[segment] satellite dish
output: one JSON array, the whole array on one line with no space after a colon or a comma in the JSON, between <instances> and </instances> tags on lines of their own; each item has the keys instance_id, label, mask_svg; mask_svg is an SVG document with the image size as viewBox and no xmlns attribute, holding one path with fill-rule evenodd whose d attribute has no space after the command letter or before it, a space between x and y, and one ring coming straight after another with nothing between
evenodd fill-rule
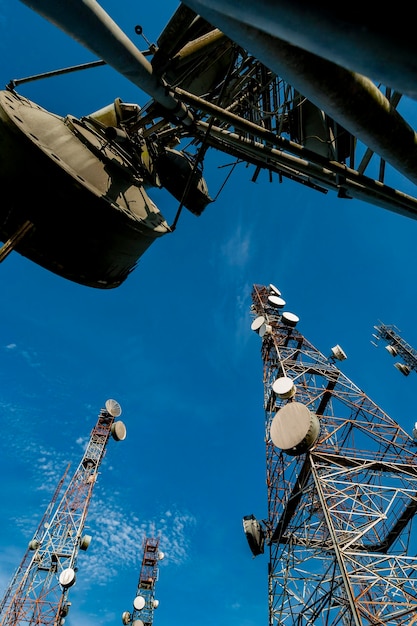
<instances>
[{"instance_id":1,"label":"satellite dish","mask_svg":"<svg viewBox=\"0 0 417 626\"><path fill-rule=\"evenodd\" d=\"M299 317L296 315L290 312L283 312L282 315L282 322L286 325L294 328L299 321Z\"/></svg>"},{"instance_id":2,"label":"satellite dish","mask_svg":"<svg viewBox=\"0 0 417 626\"><path fill-rule=\"evenodd\" d=\"M159 600L155 599L153 601L153 607L156 609L159 605Z\"/></svg>"},{"instance_id":3,"label":"satellite dish","mask_svg":"<svg viewBox=\"0 0 417 626\"><path fill-rule=\"evenodd\" d=\"M81 538L80 545L80 549L84 551L86 551L91 543L92 537L91 535L85 535Z\"/></svg>"},{"instance_id":4,"label":"satellite dish","mask_svg":"<svg viewBox=\"0 0 417 626\"><path fill-rule=\"evenodd\" d=\"M394 345L388 345L386 346L385 347L387 351L388 351L390 355L394 357L398 355L398 352Z\"/></svg>"},{"instance_id":5,"label":"satellite dish","mask_svg":"<svg viewBox=\"0 0 417 626\"><path fill-rule=\"evenodd\" d=\"M272 421L270 429L270 436L274 445L288 454L295 456L306 452L316 441L319 435L320 425L318 417L313 413L303 404L299 402L292 402L279 409Z\"/></svg>"},{"instance_id":6,"label":"satellite dish","mask_svg":"<svg viewBox=\"0 0 417 626\"><path fill-rule=\"evenodd\" d=\"M133 605L135 609L139 611L143 609L145 605L146 602L144 597L139 595L137 596L136 596L133 602Z\"/></svg>"},{"instance_id":7,"label":"satellite dish","mask_svg":"<svg viewBox=\"0 0 417 626\"><path fill-rule=\"evenodd\" d=\"M251 325L251 329L256 332L259 332L259 330L263 324L264 324L265 320L264 316L259 316L255 319L254 319Z\"/></svg>"},{"instance_id":8,"label":"satellite dish","mask_svg":"<svg viewBox=\"0 0 417 626\"><path fill-rule=\"evenodd\" d=\"M403 363L398 362L394 364L394 367L400 371L404 376L408 376L410 374L411 370L411 368Z\"/></svg>"},{"instance_id":9,"label":"satellite dish","mask_svg":"<svg viewBox=\"0 0 417 626\"><path fill-rule=\"evenodd\" d=\"M61 573L59 577L59 582L64 588L68 588L75 584L76 577L74 569L73 569L69 567L69 568L64 569Z\"/></svg>"},{"instance_id":10,"label":"satellite dish","mask_svg":"<svg viewBox=\"0 0 417 626\"><path fill-rule=\"evenodd\" d=\"M347 357L346 353L343 350L340 345L335 345L331 350L333 358L340 361L345 360Z\"/></svg>"},{"instance_id":11,"label":"satellite dish","mask_svg":"<svg viewBox=\"0 0 417 626\"><path fill-rule=\"evenodd\" d=\"M129 611L126 611L122 613L122 623L126 626L129 624L131 617L131 615Z\"/></svg>"},{"instance_id":12,"label":"satellite dish","mask_svg":"<svg viewBox=\"0 0 417 626\"><path fill-rule=\"evenodd\" d=\"M415 424L412 432L413 437L417 442L417 421Z\"/></svg>"},{"instance_id":13,"label":"satellite dish","mask_svg":"<svg viewBox=\"0 0 417 626\"><path fill-rule=\"evenodd\" d=\"M163 560L165 556L164 552L160 551L158 554L158 558L159 560Z\"/></svg>"},{"instance_id":14,"label":"satellite dish","mask_svg":"<svg viewBox=\"0 0 417 626\"><path fill-rule=\"evenodd\" d=\"M276 379L272 385L272 388L279 398L284 399L288 399L293 397L296 392L296 388L291 378L283 376L285 377L280 377Z\"/></svg>"},{"instance_id":15,"label":"satellite dish","mask_svg":"<svg viewBox=\"0 0 417 626\"><path fill-rule=\"evenodd\" d=\"M285 300L275 295L271 295L267 297L269 302L274 308L280 308L284 307L286 303Z\"/></svg>"},{"instance_id":16,"label":"satellite dish","mask_svg":"<svg viewBox=\"0 0 417 626\"><path fill-rule=\"evenodd\" d=\"M271 292L275 295L279 297L282 295L281 292L275 285L271 284L269 286Z\"/></svg>"},{"instance_id":17,"label":"satellite dish","mask_svg":"<svg viewBox=\"0 0 417 626\"><path fill-rule=\"evenodd\" d=\"M116 401L112 399L108 399L105 404L105 407L107 411L110 415L114 417L118 417L120 416L122 412L120 404Z\"/></svg>"},{"instance_id":18,"label":"satellite dish","mask_svg":"<svg viewBox=\"0 0 417 626\"><path fill-rule=\"evenodd\" d=\"M40 547L40 543L38 540L34 539L29 542L28 547L29 549L34 551L38 549Z\"/></svg>"},{"instance_id":19,"label":"satellite dish","mask_svg":"<svg viewBox=\"0 0 417 626\"><path fill-rule=\"evenodd\" d=\"M126 428L123 422L119 420L119 421L114 422L111 427L111 433L115 441L121 441L125 439L126 437Z\"/></svg>"},{"instance_id":20,"label":"satellite dish","mask_svg":"<svg viewBox=\"0 0 417 626\"><path fill-rule=\"evenodd\" d=\"M14 247L20 254L58 275L86 286L105 289L119 287L136 266L139 259L154 241L172 230L147 193L144 185L131 172L131 157L117 149L117 143L109 141L97 124L69 115L64 118L49 112L30 101L9 90L0 92L0 105L2 121L2 166L0 170L0 183L5 192L2 197L2 213L0 223L0 240L8 241L18 240ZM41 209L33 201L33 195L42 194ZM59 219L56 209L57 198L59 198L60 214L67 216L64 221ZM21 171L27 171L26 184L21 184ZM20 186L19 194L13 201L13 190ZM48 188L42 188L42 181L48 179ZM3 167L4 159L8 159L8 168Z\"/></svg>"},{"instance_id":21,"label":"satellite dish","mask_svg":"<svg viewBox=\"0 0 417 626\"><path fill-rule=\"evenodd\" d=\"M266 334L271 334L272 332L272 327L269 325L264 323L261 327L260 326L259 333L260 337L262 337Z\"/></svg>"},{"instance_id":22,"label":"satellite dish","mask_svg":"<svg viewBox=\"0 0 417 626\"><path fill-rule=\"evenodd\" d=\"M141 620L134 620L132 624L132 626L144 626L144 622Z\"/></svg>"},{"instance_id":23,"label":"satellite dish","mask_svg":"<svg viewBox=\"0 0 417 626\"><path fill-rule=\"evenodd\" d=\"M259 522L253 514L243 517L243 528L250 548L254 556L264 553L264 540L265 538L263 530Z\"/></svg>"}]
</instances>

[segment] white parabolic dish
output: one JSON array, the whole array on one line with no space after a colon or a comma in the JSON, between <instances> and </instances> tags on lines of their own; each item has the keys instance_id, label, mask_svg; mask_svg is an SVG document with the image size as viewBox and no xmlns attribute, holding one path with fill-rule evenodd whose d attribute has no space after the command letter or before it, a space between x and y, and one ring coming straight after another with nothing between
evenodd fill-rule
<instances>
[{"instance_id":1,"label":"white parabolic dish","mask_svg":"<svg viewBox=\"0 0 417 626\"><path fill-rule=\"evenodd\" d=\"M271 305L276 308L281 308L285 306L286 302L285 300L279 297L274 295L270 295L269 297L268 295L268 300Z\"/></svg>"},{"instance_id":2,"label":"white parabolic dish","mask_svg":"<svg viewBox=\"0 0 417 626\"><path fill-rule=\"evenodd\" d=\"M275 295L280 296L281 296L281 292L275 285L271 283L269 286L270 289Z\"/></svg>"},{"instance_id":3,"label":"white parabolic dish","mask_svg":"<svg viewBox=\"0 0 417 626\"><path fill-rule=\"evenodd\" d=\"M73 569L69 567L69 568L64 569L59 576L59 583L65 588L71 587L75 582L76 577L74 569Z\"/></svg>"},{"instance_id":4,"label":"white parabolic dish","mask_svg":"<svg viewBox=\"0 0 417 626\"><path fill-rule=\"evenodd\" d=\"M143 596L137 595L139 596L136 596L133 602L134 608L139 611L143 609L145 605L145 599Z\"/></svg>"},{"instance_id":5,"label":"white parabolic dish","mask_svg":"<svg viewBox=\"0 0 417 626\"><path fill-rule=\"evenodd\" d=\"M119 421L115 421L112 425L111 429L111 433L113 437L116 441L123 441L126 437L126 428L124 423L120 420Z\"/></svg>"},{"instance_id":6,"label":"white parabolic dish","mask_svg":"<svg viewBox=\"0 0 417 626\"><path fill-rule=\"evenodd\" d=\"M293 397L296 391L294 383L292 379L288 377L278 377L274 382L272 386L273 391L276 393L279 398L283 399L287 399Z\"/></svg>"},{"instance_id":7,"label":"white parabolic dish","mask_svg":"<svg viewBox=\"0 0 417 626\"><path fill-rule=\"evenodd\" d=\"M270 429L270 436L272 441L275 446L290 454L296 455L304 452L316 442L320 429L320 425L318 417L307 408L304 404L297 402L290 402L280 409L279 409L272 421Z\"/></svg>"},{"instance_id":8,"label":"white parabolic dish","mask_svg":"<svg viewBox=\"0 0 417 626\"><path fill-rule=\"evenodd\" d=\"M296 325L299 321L299 317L293 313L286 311L285 310L282 314L282 319L283 323L294 328Z\"/></svg>"},{"instance_id":9,"label":"white parabolic dish","mask_svg":"<svg viewBox=\"0 0 417 626\"><path fill-rule=\"evenodd\" d=\"M118 417L120 416L122 411L120 405L117 401L112 399L108 399L105 404L105 407L107 411L110 415L114 417Z\"/></svg>"},{"instance_id":10,"label":"white parabolic dish","mask_svg":"<svg viewBox=\"0 0 417 626\"><path fill-rule=\"evenodd\" d=\"M258 317L254 319L251 325L251 329L254 331L258 331L263 324L264 324L265 320L264 316L258 316Z\"/></svg>"}]
</instances>

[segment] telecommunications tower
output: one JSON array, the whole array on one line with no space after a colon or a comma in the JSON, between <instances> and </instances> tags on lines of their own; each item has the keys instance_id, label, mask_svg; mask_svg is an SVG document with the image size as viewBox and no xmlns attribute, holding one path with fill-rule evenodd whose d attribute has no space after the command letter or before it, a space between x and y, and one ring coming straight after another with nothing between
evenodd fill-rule
<instances>
[{"instance_id":1,"label":"telecommunications tower","mask_svg":"<svg viewBox=\"0 0 417 626\"><path fill-rule=\"evenodd\" d=\"M414 440L338 369L337 362L347 357L340 346L335 346L328 357L314 347L296 328L300 318L285 310L286 304L275 285L254 285L252 293L252 330L260 335L263 365L267 479L268 519L259 521L253 516L245 516L243 523L249 544L255 555L263 552L264 544L269 548L268 587L269 603L269 626L300 626L317 624L329 626L396 626L417 624L417 564L414 516L417 510L417 455Z\"/></svg>"},{"instance_id":2,"label":"telecommunications tower","mask_svg":"<svg viewBox=\"0 0 417 626\"><path fill-rule=\"evenodd\" d=\"M154 610L158 607L159 601L154 597L155 591L155 585L158 578L158 562L164 558L164 553L159 551L159 539L145 537L143 543L143 555L141 568L138 582L136 595L133 602L133 612L125 611L122 615L122 622L125 626L129 625L134 626L152 626Z\"/></svg>"},{"instance_id":3,"label":"telecommunications tower","mask_svg":"<svg viewBox=\"0 0 417 626\"><path fill-rule=\"evenodd\" d=\"M378 332L372 336L377 340L382 340L387 342L386 349L393 357L398 357L402 358L403 362L398 362L394 363L394 367L400 371L403 375L408 376L412 370L417 371L417 351L413 349L411 345L404 341L398 333L398 329L393 325L386 325L381 323L373 327ZM373 345L379 345L372 341Z\"/></svg>"},{"instance_id":4,"label":"telecommunications tower","mask_svg":"<svg viewBox=\"0 0 417 626\"><path fill-rule=\"evenodd\" d=\"M75 473L59 502L58 497L62 489L68 468L60 482L35 534L29 543L27 551L8 588L0 605L0 626L62 626L71 604L68 600L69 589L76 581L77 562L79 550L87 550L92 537L83 533L87 514L94 486L98 476L98 470L105 454L107 442L111 434L116 441L124 440L127 432L122 421L114 421L121 413L121 406L114 400L107 400L92 431L87 448Z\"/></svg>"}]
</instances>

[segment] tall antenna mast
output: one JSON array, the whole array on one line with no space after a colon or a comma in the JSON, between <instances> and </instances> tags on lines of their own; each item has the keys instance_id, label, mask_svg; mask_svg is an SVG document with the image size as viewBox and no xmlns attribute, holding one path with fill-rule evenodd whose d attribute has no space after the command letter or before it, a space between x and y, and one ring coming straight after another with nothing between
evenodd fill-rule
<instances>
[{"instance_id":1,"label":"tall antenna mast","mask_svg":"<svg viewBox=\"0 0 417 626\"><path fill-rule=\"evenodd\" d=\"M261 353L263 364L268 510L268 519L259 521L253 516L246 516L243 522L248 541L255 555L263 552L263 541L269 548L269 626L290 625L362 626L367 625L399 626L414 623L417 615L417 557L410 553L410 540L417 510L417 458L414 440L337 368L336 363L347 357L339 345L332 348L330 356L324 355L297 330L298 316L284 310L286 304L275 286L254 285L252 293L252 328L262 339Z\"/></svg>"},{"instance_id":2,"label":"tall antenna mast","mask_svg":"<svg viewBox=\"0 0 417 626\"><path fill-rule=\"evenodd\" d=\"M159 601L154 597L156 580L158 580L158 562L164 558L164 553L159 551L159 539L145 537L143 543L143 558L138 583L136 595L133 602L133 612L125 611L122 615L122 621L125 626L152 626L154 610L158 607Z\"/></svg>"},{"instance_id":3,"label":"tall antenna mast","mask_svg":"<svg viewBox=\"0 0 417 626\"><path fill-rule=\"evenodd\" d=\"M121 406L114 400L107 400L92 431L87 448L75 473L58 504L58 496L61 491L68 468L61 480L36 532L29 544L28 549L6 592L1 604L0 626L61 626L64 622L70 606L68 595L70 587L75 583L79 550L87 550L92 537L83 533L87 514L94 486L98 476L98 470L104 456L110 435L117 441L123 440L127 434L123 421L114 421L121 413Z\"/></svg>"}]
</instances>

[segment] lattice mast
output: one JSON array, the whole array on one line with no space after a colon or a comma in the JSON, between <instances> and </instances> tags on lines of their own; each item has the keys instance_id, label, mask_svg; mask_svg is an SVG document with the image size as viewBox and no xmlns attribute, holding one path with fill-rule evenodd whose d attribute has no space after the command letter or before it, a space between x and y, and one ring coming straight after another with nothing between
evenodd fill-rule
<instances>
[{"instance_id":1,"label":"lattice mast","mask_svg":"<svg viewBox=\"0 0 417 626\"><path fill-rule=\"evenodd\" d=\"M155 587L159 572L158 564L164 557L164 553L159 551L159 539L145 537L143 541L143 555L136 595L133 602L133 612L125 611L122 615L122 621L125 626L129 625L136 626L152 626L153 622L154 610L158 607L159 602L155 597Z\"/></svg>"},{"instance_id":2,"label":"lattice mast","mask_svg":"<svg viewBox=\"0 0 417 626\"><path fill-rule=\"evenodd\" d=\"M77 469L58 503L58 496L62 491L68 467L61 480L50 503L7 590L1 603L0 626L23 626L42 625L61 626L64 622L70 606L68 595L70 587L75 583L79 550L87 550L92 537L83 533L87 514L99 468L104 456L110 435L117 440L124 440L126 432L123 422L114 420L121 414L120 404L113 400L108 400L98 416L98 420L92 431L87 448Z\"/></svg>"},{"instance_id":3,"label":"lattice mast","mask_svg":"<svg viewBox=\"0 0 417 626\"><path fill-rule=\"evenodd\" d=\"M284 311L285 304L277 287L254 285L252 295L252 328L261 336L264 383L268 512L268 519L262 521L262 533L258 534L257 553L261 552L261 539L269 548L269 625L299 625L353 626L373 625L396 626L417 623L417 560L411 538L417 507L417 464L416 447L411 437L341 372L334 363L347 357L339 346L335 346L327 358L297 331L298 316Z\"/></svg>"},{"instance_id":4,"label":"lattice mast","mask_svg":"<svg viewBox=\"0 0 417 626\"><path fill-rule=\"evenodd\" d=\"M412 370L417 371L417 351L410 345L399 335L397 326L392 325L379 324L373 327L378 332L372 336L377 340L387 341L386 350L394 357L398 356L402 358L403 363L399 362L394 363L394 365L400 372L406 376L408 376ZM371 342L376 346L378 345L374 342Z\"/></svg>"}]
</instances>

